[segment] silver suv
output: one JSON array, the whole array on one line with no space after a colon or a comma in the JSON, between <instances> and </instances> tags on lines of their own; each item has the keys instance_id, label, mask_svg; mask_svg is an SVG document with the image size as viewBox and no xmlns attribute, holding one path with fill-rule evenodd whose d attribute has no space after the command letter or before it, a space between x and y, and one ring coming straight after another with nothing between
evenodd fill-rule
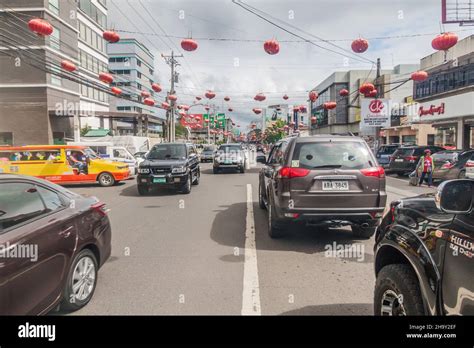
<instances>
[{"instance_id":1,"label":"silver suv","mask_svg":"<svg viewBox=\"0 0 474 348\"><path fill-rule=\"evenodd\" d=\"M384 169L379 166L373 154L364 140L355 136L320 135L308 137L297 137L282 140L275 144L259 176L259 206L268 210L268 228L270 237L275 238L283 236L290 223L303 222L310 225L332 227L350 225L355 236L362 238L369 238L374 234L384 210L386 202L385 181Z\"/></svg>"}]
</instances>

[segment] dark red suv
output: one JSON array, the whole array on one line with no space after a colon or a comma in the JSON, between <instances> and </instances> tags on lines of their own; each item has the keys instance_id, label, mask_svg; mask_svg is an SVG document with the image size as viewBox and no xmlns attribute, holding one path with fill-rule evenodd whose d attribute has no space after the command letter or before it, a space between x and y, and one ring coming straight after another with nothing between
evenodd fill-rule
<instances>
[{"instance_id":1,"label":"dark red suv","mask_svg":"<svg viewBox=\"0 0 474 348\"><path fill-rule=\"evenodd\" d=\"M61 310L76 310L87 304L92 297L97 283L98 271L111 254L111 229L105 204L100 202L94 197L83 197L47 181L30 177L0 173L0 315L35 315L47 313L61 304Z\"/></svg>"}]
</instances>

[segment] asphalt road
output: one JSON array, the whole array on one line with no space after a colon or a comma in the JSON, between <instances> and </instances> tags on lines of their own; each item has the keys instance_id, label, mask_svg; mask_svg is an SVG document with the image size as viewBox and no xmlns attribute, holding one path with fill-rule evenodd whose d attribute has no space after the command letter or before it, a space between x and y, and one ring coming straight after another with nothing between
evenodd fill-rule
<instances>
[{"instance_id":1,"label":"asphalt road","mask_svg":"<svg viewBox=\"0 0 474 348\"><path fill-rule=\"evenodd\" d=\"M245 174L235 173L213 175L211 164L201 164L201 184L193 187L191 194L185 195L168 192L159 192L146 196L138 196L134 179L110 188L94 186L70 187L75 192L96 196L109 206L113 235L113 247L112 256L99 272L98 284L94 297L86 307L74 314L86 315L179 314L235 314L371 315L374 282L373 265L373 240L355 240L348 228L334 229L294 228L288 237L274 241L267 235L266 212L258 208L258 168L249 169ZM388 201L434 190L429 188L409 187L406 179L388 177L387 181ZM353 244L361 254L344 257L334 257L325 251L334 242L341 244Z\"/></svg>"}]
</instances>

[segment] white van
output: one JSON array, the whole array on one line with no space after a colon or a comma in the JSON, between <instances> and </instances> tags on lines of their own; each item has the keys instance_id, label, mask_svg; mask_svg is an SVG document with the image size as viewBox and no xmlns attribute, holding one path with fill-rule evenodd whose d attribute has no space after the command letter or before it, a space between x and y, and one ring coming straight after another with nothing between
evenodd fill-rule
<instances>
[{"instance_id":1,"label":"white van","mask_svg":"<svg viewBox=\"0 0 474 348\"><path fill-rule=\"evenodd\" d=\"M76 145L85 146L90 148L96 152L101 158L127 163L129 167L131 175L137 175L138 165L136 158L123 146L115 146L110 142L101 142L93 141L91 142L68 142L67 145Z\"/></svg>"}]
</instances>

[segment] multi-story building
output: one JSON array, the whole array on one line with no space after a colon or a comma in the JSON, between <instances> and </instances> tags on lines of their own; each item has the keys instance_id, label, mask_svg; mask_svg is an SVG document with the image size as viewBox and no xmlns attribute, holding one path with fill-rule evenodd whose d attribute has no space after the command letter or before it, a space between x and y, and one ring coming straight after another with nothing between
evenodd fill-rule
<instances>
[{"instance_id":1,"label":"multi-story building","mask_svg":"<svg viewBox=\"0 0 474 348\"><path fill-rule=\"evenodd\" d=\"M81 127L88 123L99 122L93 116L96 111L108 110L107 94L96 88L83 86L81 77L99 84L98 73L107 70L107 58L102 34L107 22L107 12L105 0L62 1L58 0L4 0L0 5L0 44L3 48L0 53L0 133L0 143L20 145L25 144L34 144L61 143L79 136ZM53 26L53 33L48 36L40 36L28 30L28 21L33 18L43 18ZM64 75L60 65L63 60L68 60L78 67L77 73L81 78L70 79Z\"/></svg>"},{"instance_id":2,"label":"multi-story building","mask_svg":"<svg viewBox=\"0 0 474 348\"><path fill-rule=\"evenodd\" d=\"M356 134L374 136L376 129L360 129L360 102L363 97L359 96L358 89L365 82L373 82L376 76L376 70L350 70L342 72L335 72L312 90L318 91L319 97L315 102L310 102L311 116L318 120L314 123L310 123L311 134L343 133L350 132ZM407 83L400 91L396 90L389 92L390 88L390 82L399 80L403 78L409 78L411 73L418 70L418 65L405 64L398 65L391 69L381 71L380 83L383 88L380 92L386 92L383 98L388 98L395 102L402 102L407 95L411 95L411 82ZM324 109L323 104L330 101L336 101L337 105L335 109L329 110ZM349 96L342 97L338 94L341 89L345 89L349 91Z\"/></svg>"},{"instance_id":3,"label":"multi-story building","mask_svg":"<svg viewBox=\"0 0 474 348\"><path fill-rule=\"evenodd\" d=\"M121 113L142 114L148 115L149 122L147 126L147 132L149 136L155 133L162 134L163 127L164 113L155 107L149 106L143 104L144 97L140 96L142 91L148 92L155 101L158 102L155 97L151 85L154 81L154 56L144 44L133 38L122 38L119 42L107 45L107 50L109 57L109 64L110 70L115 76L115 81L111 84L124 90L123 94L124 98L111 97L111 112L117 116ZM132 120L123 119L115 119L114 128L119 134L131 134L133 130Z\"/></svg>"},{"instance_id":4,"label":"multi-story building","mask_svg":"<svg viewBox=\"0 0 474 348\"><path fill-rule=\"evenodd\" d=\"M474 148L474 34L461 40L446 53L442 51L436 52L421 59L420 68L428 72L429 76L427 80L415 83L413 93L414 99L418 102L416 115L418 123L430 123L436 130L434 141L436 145L460 148Z\"/></svg>"}]
</instances>

